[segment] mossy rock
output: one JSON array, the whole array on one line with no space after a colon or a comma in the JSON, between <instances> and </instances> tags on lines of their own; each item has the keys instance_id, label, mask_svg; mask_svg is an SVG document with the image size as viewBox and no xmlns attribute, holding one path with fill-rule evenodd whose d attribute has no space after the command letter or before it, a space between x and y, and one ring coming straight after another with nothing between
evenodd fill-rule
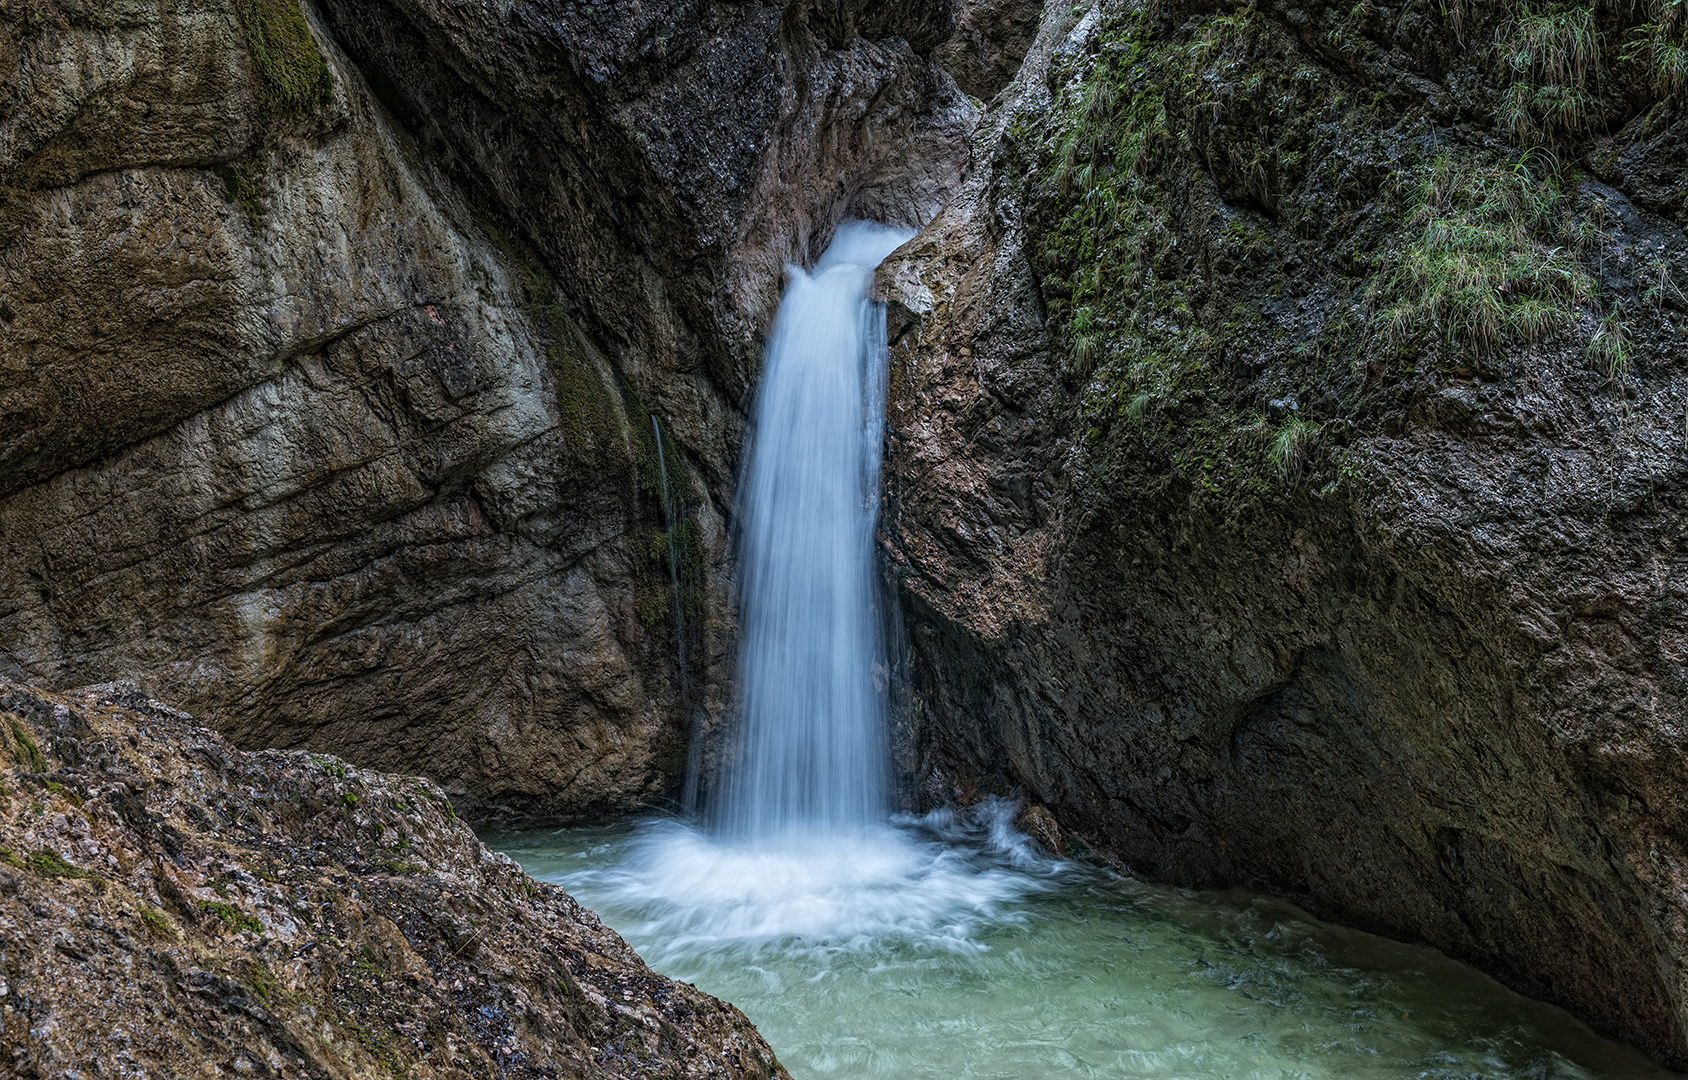
<instances>
[{"instance_id":1,"label":"mossy rock","mask_svg":"<svg viewBox=\"0 0 1688 1080\"><path fill-rule=\"evenodd\" d=\"M327 103L332 94L332 74L312 35L297 0L236 0L250 53L261 79L264 103L275 111L286 114L302 114Z\"/></svg>"}]
</instances>

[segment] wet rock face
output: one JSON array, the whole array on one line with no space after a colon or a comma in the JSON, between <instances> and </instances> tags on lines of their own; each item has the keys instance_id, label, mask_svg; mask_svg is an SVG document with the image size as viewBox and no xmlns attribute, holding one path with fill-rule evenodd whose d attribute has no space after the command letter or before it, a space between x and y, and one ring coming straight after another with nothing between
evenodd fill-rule
<instances>
[{"instance_id":1,"label":"wet rock face","mask_svg":"<svg viewBox=\"0 0 1688 1080\"><path fill-rule=\"evenodd\" d=\"M1688 252L1668 178L1678 169L1675 112L1626 71L1588 90L1610 135L1555 135L1561 157L1587 149L1590 174L1553 175L1494 125L1513 78L1451 34L1423 35L1428 6L1362 12L1289 5L1217 10L1177 5L1049 14L1024 71L986 121L967 188L880 275L895 334L881 544L899 592L915 680L910 801L1018 792L1048 807L1066 831L1158 878L1200 886L1252 884L1369 930L1435 944L1679 1067L1686 1063L1688 820L1682 640L1688 639L1682 529L1687 462L1681 300L1636 282L1680 280ZM1502 243L1510 258L1589 278L1573 293L1503 291L1541 298L1551 331L1506 330L1481 349L1452 329L1462 301L1446 293L1439 324L1416 323L1433 277L1405 278L1443 250L1435 227L1509 228L1534 210L1495 211L1492 168L1517 169L1554 210ZM1468 43L1510 33L1501 7L1466 7ZM1618 324L1634 346L1616 366L1598 335Z\"/></svg>"},{"instance_id":2,"label":"wet rock face","mask_svg":"<svg viewBox=\"0 0 1688 1080\"><path fill-rule=\"evenodd\" d=\"M949 38L935 50L934 56L952 75L963 91L979 99L989 100L1008 85L1017 73L1036 36L1041 20L1043 5L1039 0L967 0L958 5L955 29Z\"/></svg>"},{"instance_id":3,"label":"wet rock face","mask_svg":"<svg viewBox=\"0 0 1688 1080\"><path fill-rule=\"evenodd\" d=\"M949 9L830 6L856 33L834 48L820 9L800 4L520 4L222 2L119 6L68 1L0 11L0 116L0 668L52 686L138 677L246 745L334 749L363 764L436 776L470 813L592 813L625 808L675 793L689 731L713 725L731 694L732 622L725 525L760 344L788 260L806 260L848 214L925 222L960 175L973 109L925 54ZM667 584L671 544L682 568L678 602ZM679 520L664 515L663 465Z\"/></svg>"},{"instance_id":4,"label":"wet rock face","mask_svg":"<svg viewBox=\"0 0 1688 1080\"><path fill-rule=\"evenodd\" d=\"M185 715L120 684L59 696L0 679L0 957L0 1025L9 1076L56 1076L72 1071L315 1077L382 1076L411 1071L447 1077L785 1077L773 1053L738 1009L650 971L620 938L558 888L529 879L506 857L489 852L454 814L444 791L427 780L362 771L332 757L298 752L243 753Z\"/></svg>"}]
</instances>

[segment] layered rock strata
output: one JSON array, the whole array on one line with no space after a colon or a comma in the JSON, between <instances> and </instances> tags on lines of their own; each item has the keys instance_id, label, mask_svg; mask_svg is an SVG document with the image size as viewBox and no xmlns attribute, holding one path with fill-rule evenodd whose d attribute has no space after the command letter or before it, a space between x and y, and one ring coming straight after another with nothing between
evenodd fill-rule
<instances>
[{"instance_id":1,"label":"layered rock strata","mask_svg":"<svg viewBox=\"0 0 1688 1080\"><path fill-rule=\"evenodd\" d=\"M224 1075L346 1078L388 1075L554 1077L785 1077L771 1050L737 1009L649 970L619 937L555 886L535 881L479 843L438 786L424 779L366 772L332 757L301 752L242 753L185 714L147 698L127 683L60 695L0 680L0 958L0 1039L8 1075Z\"/></svg>"},{"instance_id":2,"label":"layered rock strata","mask_svg":"<svg viewBox=\"0 0 1688 1080\"><path fill-rule=\"evenodd\" d=\"M1677 100L1646 62L1680 31L1604 5L1537 15L1509 5L1112 4L1049 11L1021 78L998 98L974 149L974 177L945 212L880 273L895 329L881 544L905 614L918 708L909 733L915 800L1020 791L1089 843L1158 878L1198 886L1251 885L1292 897L1323 916L1443 948L1679 1067L1688 1065L1688 708L1688 581L1683 554L1688 418L1683 281L1688 280ZM1548 54L1580 27L1599 56L1559 69Z\"/></svg>"}]
</instances>

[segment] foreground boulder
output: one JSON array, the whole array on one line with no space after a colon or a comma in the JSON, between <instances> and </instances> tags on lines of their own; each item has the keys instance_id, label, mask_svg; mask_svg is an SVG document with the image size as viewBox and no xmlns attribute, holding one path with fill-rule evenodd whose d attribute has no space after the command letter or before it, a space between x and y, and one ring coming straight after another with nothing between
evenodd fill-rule
<instances>
[{"instance_id":1,"label":"foreground boulder","mask_svg":"<svg viewBox=\"0 0 1688 1080\"><path fill-rule=\"evenodd\" d=\"M335 758L292 752L242 753L188 717L120 684L59 696L0 679L0 1045L7 1076L216 1076L785 1077L767 1044L736 1008L652 972L617 935L555 886L535 881L478 842L436 784L349 768Z\"/></svg>"}]
</instances>

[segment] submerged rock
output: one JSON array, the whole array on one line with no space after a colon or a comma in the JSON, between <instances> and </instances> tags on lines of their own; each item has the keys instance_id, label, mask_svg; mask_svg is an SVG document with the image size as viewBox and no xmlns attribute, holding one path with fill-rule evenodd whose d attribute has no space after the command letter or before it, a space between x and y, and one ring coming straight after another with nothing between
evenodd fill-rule
<instances>
[{"instance_id":1,"label":"submerged rock","mask_svg":"<svg viewBox=\"0 0 1688 1080\"><path fill-rule=\"evenodd\" d=\"M652 972L614 932L557 887L528 878L509 858L486 850L432 781L359 770L334 757L298 752L243 753L186 715L119 683L58 695L0 679L0 1040L7 1076L251 1074L255 1076L784 1077L772 1051L738 1009Z\"/></svg>"}]
</instances>

